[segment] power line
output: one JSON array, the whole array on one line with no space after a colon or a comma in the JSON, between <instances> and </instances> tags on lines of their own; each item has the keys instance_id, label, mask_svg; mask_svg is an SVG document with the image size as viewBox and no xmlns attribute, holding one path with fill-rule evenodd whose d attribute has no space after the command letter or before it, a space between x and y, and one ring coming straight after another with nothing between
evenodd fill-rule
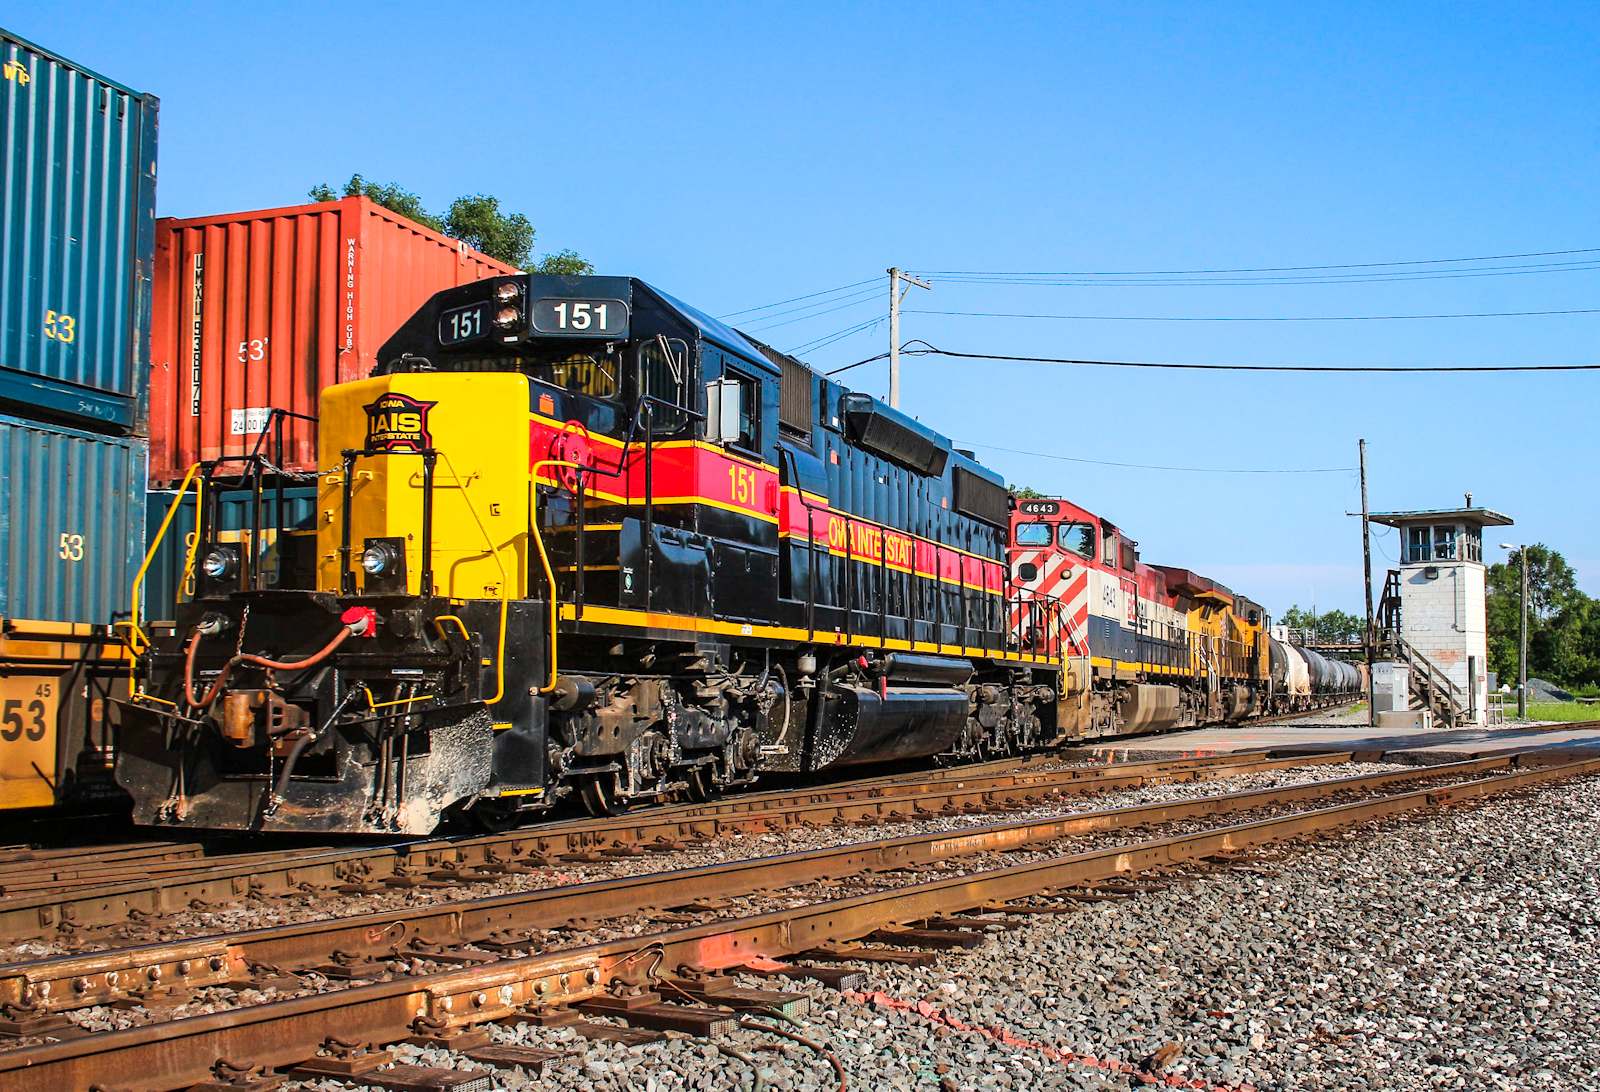
<instances>
[{"instance_id":1,"label":"power line","mask_svg":"<svg viewBox=\"0 0 1600 1092\"><path fill-rule=\"evenodd\" d=\"M1034 363L1044 363L1153 369L1260 372L1351 373L1431 373L1548 372L1593 371L1600 370L1600 364L1563 365L1439 366L1430 365L1414 366L1377 365L1367 367L1355 366L1282 365L1220 364L1114 361L1040 357L946 351L919 340L907 344L927 346L921 349L901 348L908 355L936 355L954 358ZM859 366L868 360L847 367Z\"/></svg>"},{"instance_id":2,"label":"power line","mask_svg":"<svg viewBox=\"0 0 1600 1092\"><path fill-rule=\"evenodd\" d=\"M830 377L855 368L887 358L890 353L884 352L857 362L823 373L823 375Z\"/></svg>"},{"instance_id":3,"label":"power line","mask_svg":"<svg viewBox=\"0 0 1600 1092\"><path fill-rule=\"evenodd\" d=\"M1556 257L1577 254L1600 253L1600 247L1543 252L1535 252L1456 258L1278 267L1268 267L1196 270L1071 271L1063 273L996 273L977 271L917 271L941 275L979 276L1133 276L1176 275L1203 275L1308 271L1467 263L1543 257Z\"/></svg>"},{"instance_id":4,"label":"power line","mask_svg":"<svg viewBox=\"0 0 1600 1092\"><path fill-rule=\"evenodd\" d=\"M813 351L823 348L854 334L875 326L885 321L885 316L878 315L857 324L802 344L788 351L790 355L796 355L802 352ZM885 353L874 359L881 359L889 354Z\"/></svg>"},{"instance_id":5,"label":"power line","mask_svg":"<svg viewBox=\"0 0 1600 1092\"><path fill-rule=\"evenodd\" d=\"M1171 322L1298 322L1462 319L1600 314L1598 309L1589 309L1488 313L1346 316L1234 317L1121 316L975 312L907 309L901 313L961 317L975 317L1088 321Z\"/></svg>"},{"instance_id":6,"label":"power line","mask_svg":"<svg viewBox=\"0 0 1600 1092\"><path fill-rule=\"evenodd\" d=\"M1416 271L1306 277L1164 280L1115 280L1106 275L1096 278L1089 275L1055 275L999 274L984 276L944 275L943 282L998 285L1026 285L1046 287L1243 287L1341 285L1392 283L1412 283L1435 280L1590 271L1600 269L1600 262L1584 262L1560 265L1525 268L1496 268L1455 272ZM918 271L920 276L933 277L939 275ZM1042 279L1053 275L1057 279Z\"/></svg>"},{"instance_id":7,"label":"power line","mask_svg":"<svg viewBox=\"0 0 1600 1092\"><path fill-rule=\"evenodd\" d=\"M751 328L756 331L769 330L803 321L837 311L864 304L874 302L879 294L876 288L855 294L862 297L844 302L792 318ZM779 312L774 315L761 318L754 321L766 323L766 318L774 318L791 312ZM820 306L814 304L809 307Z\"/></svg>"},{"instance_id":8,"label":"power line","mask_svg":"<svg viewBox=\"0 0 1600 1092\"><path fill-rule=\"evenodd\" d=\"M968 441L958 440L954 442L988 450L1056 460L1102 466L1193 473L1244 474L1322 474L1355 472L1357 468L1353 467L1303 469L1243 469L1180 467L1115 462L1064 456L1047 453L1027 451Z\"/></svg>"},{"instance_id":9,"label":"power line","mask_svg":"<svg viewBox=\"0 0 1600 1092\"><path fill-rule=\"evenodd\" d=\"M758 306L720 316L719 320L724 321L744 315L799 301L841 292L867 284L876 284L879 278L870 279L826 290Z\"/></svg>"}]
</instances>

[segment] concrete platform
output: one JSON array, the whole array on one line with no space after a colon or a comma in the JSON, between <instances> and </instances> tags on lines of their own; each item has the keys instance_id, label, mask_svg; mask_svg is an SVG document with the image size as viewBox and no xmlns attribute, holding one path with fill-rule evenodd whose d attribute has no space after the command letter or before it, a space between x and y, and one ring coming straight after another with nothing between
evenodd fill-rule
<instances>
[{"instance_id":1,"label":"concrete platform","mask_svg":"<svg viewBox=\"0 0 1600 1092\"><path fill-rule=\"evenodd\" d=\"M1269 751L1285 754L1357 751L1363 759L1432 764L1518 752L1535 752L1542 763L1600 756L1600 727L1576 728L1562 724L1481 729L1429 730L1398 734L1386 733L1361 722L1333 719L1194 730L1128 741L1117 745L1087 743L1083 749L1117 761L1182 756L1203 756L1248 751Z\"/></svg>"}]
</instances>

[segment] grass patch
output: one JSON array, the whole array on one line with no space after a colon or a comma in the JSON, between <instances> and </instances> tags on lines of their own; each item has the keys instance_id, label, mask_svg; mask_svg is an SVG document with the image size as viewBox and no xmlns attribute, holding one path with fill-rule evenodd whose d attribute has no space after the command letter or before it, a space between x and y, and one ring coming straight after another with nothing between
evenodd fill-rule
<instances>
[{"instance_id":1,"label":"grass patch","mask_svg":"<svg viewBox=\"0 0 1600 1092\"><path fill-rule=\"evenodd\" d=\"M1552 703L1530 702L1528 706L1528 716L1534 720L1570 722L1575 721L1600 720L1600 706L1573 702L1558 702ZM1508 700L1506 704L1508 715L1515 716L1515 700Z\"/></svg>"}]
</instances>

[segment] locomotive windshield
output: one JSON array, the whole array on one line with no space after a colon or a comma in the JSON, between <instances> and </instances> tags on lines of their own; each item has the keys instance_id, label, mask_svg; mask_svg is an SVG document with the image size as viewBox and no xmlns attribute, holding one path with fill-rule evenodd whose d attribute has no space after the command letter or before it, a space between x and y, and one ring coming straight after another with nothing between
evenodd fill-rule
<instances>
[{"instance_id":1,"label":"locomotive windshield","mask_svg":"<svg viewBox=\"0 0 1600 1092\"><path fill-rule=\"evenodd\" d=\"M1047 523L1029 523L1018 525L1015 530L1015 544L1019 546L1050 546L1052 537L1052 525Z\"/></svg>"},{"instance_id":2,"label":"locomotive windshield","mask_svg":"<svg viewBox=\"0 0 1600 1092\"><path fill-rule=\"evenodd\" d=\"M1064 522L1059 526L1057 542L1062 550L1076 553L1086 559L1093 560L1095 551L1095 533L1093 524L1080 522Z\"/></svg>"},{"instance_id":3,"label":"locomotive windshield","mask_svg":"<svg viewBox=\"0 0 1600 1092\"><path fill-rule=\"evenodd\" d=\"M546 345L534 343L519 347L516 354L456 356L442 354L432 362L437 370L449 372L522 372L531 378L567 391L597 398L614 399L620 397L624 346L620 343L590 343L579 346L568 340Z\"/></svg>"}]
</instances>

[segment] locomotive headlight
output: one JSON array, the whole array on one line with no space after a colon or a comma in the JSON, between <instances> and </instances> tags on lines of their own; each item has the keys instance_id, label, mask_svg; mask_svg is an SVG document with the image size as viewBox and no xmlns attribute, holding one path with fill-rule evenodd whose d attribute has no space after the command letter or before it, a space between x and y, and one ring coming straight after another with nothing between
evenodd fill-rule
<instances>
[{"instance_id":1,"label":"locomotive headlight","mask_svg":"<svg viewBox=\"0 0 1600 1092\"><path fill-rule=\"evenodd\" d=\"M397 571L400 559L398 550L392 543L378 542L367 547L363 552L360 559L362 569L369 577L380 578L391 576Z\"/></svg>"},{"instance_id":2,"label":"locomotive headlight","mask_svg":"<svg viewBox=\"0 0 1600 1092\"><path fill-rule=\"evenodd\" d=\"M520 317L520 310L514 306L503 306L497 310L494 319L496 325L503 328L508 328L516 324Z\"/></svg>"},{"instance_id":3,"label":"locomotive headlight","mask_svg":"<svg viewBox=\"0 0 1600 1092\"><path fill-rule=\"evenodd\" d=\"M207 577L214 580L225 580L237 574L239 566L239 553L236 547L229 545L216 545L208 549L202 560L201 568Z\"/></svg>"},{"instance_id":4,"label":"locomotive headlight","mask_svg":"<svg viewBox=\"0 0 1600 1092\"><path fill-rule=\"evenodd\" d=\"M498 302L505 303L517 300L521 294L520 286L516 282L508 281L498 285L495 291L495 298Z\"/></svg>"}]
</instances>

